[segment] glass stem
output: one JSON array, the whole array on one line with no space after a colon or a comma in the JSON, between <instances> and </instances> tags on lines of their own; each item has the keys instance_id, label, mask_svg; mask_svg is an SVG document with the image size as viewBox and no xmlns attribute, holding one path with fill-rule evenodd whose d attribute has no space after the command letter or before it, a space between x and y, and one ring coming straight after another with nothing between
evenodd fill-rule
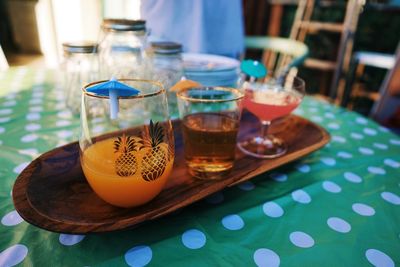
<instances>
[{"instance_id":1,"label":"glass stem","mask_svg":"<svg viewBox=\"0 0 400 267\"><path fill-rule=\"evenodd\" d=\"M268 130L271 123L271 121L269 121L261 120L261 136L264 138L266 138L268 134Z\"/></svg>"}]
</instances>

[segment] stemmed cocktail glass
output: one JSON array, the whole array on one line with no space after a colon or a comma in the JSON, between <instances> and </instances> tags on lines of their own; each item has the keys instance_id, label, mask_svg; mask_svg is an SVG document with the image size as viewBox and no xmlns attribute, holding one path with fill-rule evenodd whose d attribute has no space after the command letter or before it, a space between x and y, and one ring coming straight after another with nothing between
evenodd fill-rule
<instances>
[{"instance_id":1,"label":"stemmed cocktail glass","mask_svg":"<svg viewBox=\"0 0 400 267\"><path fill-rule=\"evenodd\" d=\"M240 150L246 154L254 157L266 159L269 158L275 158L285 154L287 150L287 146L283 140L273 135L268 133L268 129L272 121L290 114L301 102L305 93L305 84L303 80L293 75L283 75L276 78L272 78L261 83L255 82L245 82L243 85L245 96L243 103L245 108L256 116L257 116L261 124L261 133L246 138L238 143Z\"/></svg>"}]
</instances>

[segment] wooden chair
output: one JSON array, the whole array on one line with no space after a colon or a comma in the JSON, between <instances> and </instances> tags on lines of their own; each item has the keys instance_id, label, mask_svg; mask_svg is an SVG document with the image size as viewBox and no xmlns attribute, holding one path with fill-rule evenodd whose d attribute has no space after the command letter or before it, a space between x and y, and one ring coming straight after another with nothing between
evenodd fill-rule
<instances>
[{"instance_id":1,"label":"wooden chair","mask_svg":"<svg viewBox=\"0 0 400 267\"><path fill-rule=\"evenodd\" d=\"M399 42L396 52L394 60L394 64L392 68L388 72L379 90L379 98L374 104L371 110L370 115L372 118L381 123L386 122L391 116L396 118L397 127L400 127L400 44Z\"/></svg>"},{"instance_id":2,"label":"wooden chair","mask_svg":"<svg viewBox=\"0 0 400 267\"><path fill-rule=\"evenodd\" d=\"M286 38L273 37L255 36L245 37L245 45L247 49L252 50L263 50L262 61L265 65L269 71L269 73L287 72L295 69L303 63L309 53L309 49L304 43L290 39Z\"/></svg>"},{"instance_id":3,"label":"wooden chair","mask_svg":"<svg viewBox=\"0 0 400 267\"><path fill-rule=\"evenodd\" d=\"M1 47L0 45L0 71L3 71L8 69L9 67L7 60Z\"/></svg>"}]
</instances>

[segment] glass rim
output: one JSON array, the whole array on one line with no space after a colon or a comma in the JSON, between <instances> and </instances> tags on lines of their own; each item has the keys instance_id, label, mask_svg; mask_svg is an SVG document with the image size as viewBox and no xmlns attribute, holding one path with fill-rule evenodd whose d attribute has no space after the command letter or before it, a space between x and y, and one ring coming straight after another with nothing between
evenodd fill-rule
<instances>
[{"instance_id":1,"label":"glass rim","mask_svg":"<svg viewBox=\"0 0 400 267\"><path fill-rule=\"evenodd\" d=\"M219 103L235 101L242 99L244 95L240 90L232 87L214 86L204 86L200 87L196 87L186 88L182 89L177 92L177 97L187 101L193 102L214 103ZM229 99L206 99L196 98L184 95L182 94L193 89L207 90L211 89L221 91L234 92L236 96Z\"/></svg>"},{"instance_id":2,"label":"glass rim","mask_svg":"<svg viewBox=\"0 0 400 267\"><path fill-rule=\"evenodd\" d=\"M165 88L164 87L161 82L156 81L152 80L140 79L134 79L124 78L122 79L118 79L118 81L129 81L146 83L156 85L159 89L156 91L151 93L134 95L130 96L118 96L118 99L138 99L156 96L166 92ZM101 80L99 81L92 82L81 88L81 89L83 93L84 94L88 96L105 99L109 99L109 96L105 96L96 94L91 92L88 92L86 89L94 85L105 82L107 82L110 80Z\"/></svg>"}]
</instances>

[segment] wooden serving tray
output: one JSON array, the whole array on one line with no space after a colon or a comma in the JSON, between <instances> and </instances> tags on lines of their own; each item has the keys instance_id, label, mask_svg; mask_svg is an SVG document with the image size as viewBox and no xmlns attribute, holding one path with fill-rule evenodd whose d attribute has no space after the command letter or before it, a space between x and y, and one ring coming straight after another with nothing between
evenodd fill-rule
<instances>
[{"instance_id":1,"label":"wooden serving tray","mask_svg":"<svg viewBox=\"0 0 400 267\"><path fill-rule=\"evenodd\" d=\"M192 178L187 172L183 154L180 121L173 121L176 151L174 168L164 189L154 200L142 206L129 209L115 207L103 201L91 190L82 172L79 159L79 144L75 142L55 149L45 153L28 165L18 177L13 188L13 200L16 209L24 220L41 228L56 232L80 234L78 233L106 232L125 229L165 215L189 205L222 189L250 179L258 175L304 156L324 146L330 139L329 134L321 127L303 118L291 114L282 122L275 125L272 130L288 143L288 153L280 158L264 160L257 159L244 155L237 148L235 165L230 175L223 180L213 181L203 181ZM259 130L259 121L249 113L244 113L240 126L239 138Z\"/></svg>"}]
</instances>

